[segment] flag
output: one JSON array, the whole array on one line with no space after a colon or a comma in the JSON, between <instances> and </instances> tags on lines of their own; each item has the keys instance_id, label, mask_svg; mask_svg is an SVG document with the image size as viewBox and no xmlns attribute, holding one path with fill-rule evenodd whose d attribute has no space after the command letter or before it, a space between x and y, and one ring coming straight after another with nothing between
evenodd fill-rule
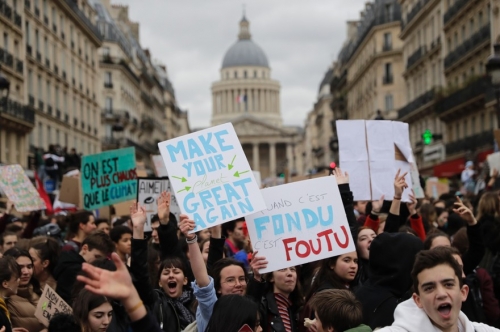
<instances>
[{"instance_id":1,"label":"flag","mask_svg":"<svg viewBox=\"0 0 500 332\"><path fill-rule=\"evenodd\" d=\"M52 215L53 213L53 209L51 201L48 195L45 190L43 185L37 173L38 172L34 172L35 180L36 187L40 197L44 202L46 206L46 215Z\"/></svg>"},{"instance_id":2,"label":"flag","mask_svg":"<svg viewBox=\"0 0 500 332\"><path fill-rule=\"evenodd\" d=\"M247 101L247 96L243 94L242 95L238 95L236 98L236 101L239 103L246 103Z\"/></svg>"}]
</instances>

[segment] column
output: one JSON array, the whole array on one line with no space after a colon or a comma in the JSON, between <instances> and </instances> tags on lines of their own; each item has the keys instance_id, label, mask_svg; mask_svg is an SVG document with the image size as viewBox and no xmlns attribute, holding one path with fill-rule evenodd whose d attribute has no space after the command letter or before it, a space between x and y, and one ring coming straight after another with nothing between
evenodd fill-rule
<instances>
[{"instance_id":1,"label":"column","mask_svg":"<svg viewBox=\"0 0 500 332\"><path fill-rule=\"evenodd\" d=\"M248 104L248 111L249 113L254 111L253 99L254 93L254 89L250 89L249 91L249 95L247 96Z\"/></svg>"},{"instance_id":2,"label":"column","mask_svg":"<svg viewBox=\"0 0 500 332\"><path fill-rule=\"evenodd\" d=\"M213 113L214 115L219 113L219 110L217 108L217 101L216 101L218 93L217 92L213 92L212 97L213 100L212 101Z\"/></svg>"},{"instance_id":3,"label":"column","mask_svg":"<svg viewBox=\"0 0 500 332\"><path fill-rule=\"evenodd\" d=\"M225 99L225 112L226 114L230 112L230 108L229 99L230 101L229 91L226 90L224 93Z\"/></svg>"},{"instance_id":4,"label":"column","mask_svg":"<svg viewBox=\"0 0 500 332\"><path fill-rule=\"evenodd\" d=\"M271 177L275 177L276 175L276 145L273 141L272 143L269 143L269 151L270 169L270 175Z\"/></svg>"},{"instance_id":5,"label":"column","mask_svg":"<svg viewBox=\"0 0 500 332\"><path fill-rule=\"evenodd\" d=\"M229 113L233 113L234 107L234 105L233 90L229 90L228 92L229 96L229 101L228 99L229 105Z\"/></svg>"},{"instance_id":6,"label":"column","mask_svg":"<svg viewBox=\"0 0 500 332\"><path fill-rule=\"evenodd\" d=\"M254 142L253 145L253 170L257 171L260 169L259 152L259 144L258 142Z\"/></svg>"},{"instance_id":7,"label":"column","mask_svg":"<svg viewBox=\"0 0 500 332\"><path fill-rule=\"evenodd\" d=\"M288 143L286 145L286 151L287 165L289 173L290 174L294 169L293 150L292 144Z\"/></svg>"}]
</instances>

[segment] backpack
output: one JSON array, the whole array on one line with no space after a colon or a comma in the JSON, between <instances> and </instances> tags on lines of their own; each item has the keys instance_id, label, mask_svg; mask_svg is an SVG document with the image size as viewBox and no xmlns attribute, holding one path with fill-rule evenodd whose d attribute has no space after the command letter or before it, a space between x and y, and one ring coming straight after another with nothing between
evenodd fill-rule
<instances>
[{"instance_id":1,"label":"backpack","mask_svg":"<svg viewBox=\"0 0 500 332\"><path fill-rule=\"evenodd\" d=\"M37 228L33 231L33 235L36 236L41 235L50 237L54 238L58 242L60 246L63 246L64 244L62 237L62 233L60 227L56 224L55 224L50 223L43 226Z\"/></svg>"}]
</instances>

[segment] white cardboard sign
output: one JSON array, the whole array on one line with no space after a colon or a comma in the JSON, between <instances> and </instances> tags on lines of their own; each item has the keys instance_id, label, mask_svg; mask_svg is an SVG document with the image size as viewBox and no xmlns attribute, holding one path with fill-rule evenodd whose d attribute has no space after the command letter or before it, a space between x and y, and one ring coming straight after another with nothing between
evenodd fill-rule
<instances>
[{"instance_id":1,"label":"white cardboard sign","mask_svg":"<svg viewBox=\"0 0 500 332\"><path fill-rule=\"evenodd\" d=\"M329 176L286 184L261 190L267 209L246 217L247 226L254 250L259 251L259 256L265 256L269 263L268 267L259 272L264 273L323 259L355 251L355 247L348 223L336 180L333 176Z\"/></svg>"},{"instance_id":2,"label":"white cardboard sign","mask_svg":"<svg viewBox=\"0 0 500 332\"><path fill-rule=\"evenodd\" d=\"M168 175L168 173L164 163L161 155L152 155L151 158L152 159L155 170L156 176L161 177L167 177Z\"/></svg>"},{"instance_id":3,"label":"white cardboard sign","mask_svg":"<svg viewBox=\"0 0 500 332\"><path fill-rule=\"evenodd\" d=\"M165 178L138 178L137 199L140 205L144 206L146 210L147 219L144 230L147 231L151 231L151 220L154 215L157 214L157 201L162 191L172 192L170 181ZM170 210L176 217L177 221L179 221L180 210L175 196L172 193L171 197Z\"/></svg>"},{"instance_id":4,"label":"white cardboard sign","mask_svg":"<svg viewBox=\"0 0 500 332\"><path fill-rule=\"evenodd\" d=\"M396 121L372 120L340 120L336 122L339 144L340 165L343 171L347 171L350 175L350 187L356 200L378 200L384 194L386 199L391 199L394 195L394 179L398 169L401 169L401 174L408 173L405 179L408 185L412 187L411 167L410 163L414 162L412 151L409 138L408 124ZM411 190L405 190L402 197L403 201L408 202ZM396 147L397 147L406 161L396 159Z\"/></svg>"},{"instance_id":5,"label":"white cardboard sign","mask_svg":"<svg viewBox=\"0 0 500 332\"><path fill-rule=\"evenodd\" d=\"M230 122L159 143L158 146L166 166L181 212L190 216L196 223L196 231L204 229L230 221L265 209L265 204L254 176L235 131Z\"/></svg>"}]
</instances>

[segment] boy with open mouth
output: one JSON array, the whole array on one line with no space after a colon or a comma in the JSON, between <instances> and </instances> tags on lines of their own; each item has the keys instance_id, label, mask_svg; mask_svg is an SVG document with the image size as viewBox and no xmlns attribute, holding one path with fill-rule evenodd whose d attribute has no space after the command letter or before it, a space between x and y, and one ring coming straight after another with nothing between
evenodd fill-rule
<instances>
[{"instance_id":1,"label":"boy with open mouth","mask_svg":"<svg viewBox=\"0 0 500 332\"><path fill-rule=\"evenodd\" d=\"M466 300L469 289L463 282L461 267L448 248L440 247L429 250L421 251L417 256L411 275L412 275L414 291L413 298L399 304L394 313L395 322L390 326L379 330L379 332L401 332L406 331L411 332L424 331L435 332L439 331L446 332L479 332L500 331L495 328L484 324L472 322L461 311L462 302Z\"/></svg>"}]
</instances>

